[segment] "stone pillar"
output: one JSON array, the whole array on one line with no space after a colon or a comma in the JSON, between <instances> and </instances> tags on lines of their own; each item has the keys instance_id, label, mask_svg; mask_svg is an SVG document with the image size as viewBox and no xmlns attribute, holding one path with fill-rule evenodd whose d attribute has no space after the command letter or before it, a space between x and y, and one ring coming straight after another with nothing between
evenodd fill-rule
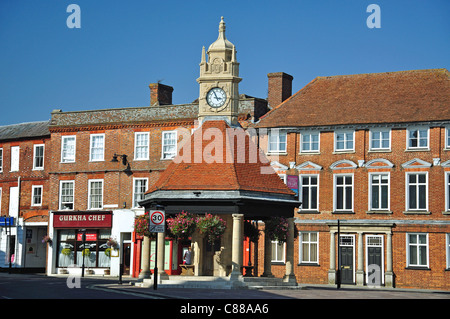
<instances>
[{"instance_id":1,"label":"stone pillar","mask_svg":"<svg viewBox=\"0 0 450 319\"><path fill-rule=\"evenodd\" d=\"M264 233L264 269L263 273L260 277L275 277L272 275L271 268L272 249L272 245L271 240L267 231L267 228L265 228Z\"/></svg>"},{"instance_id":2,"label":"stone pillar","mask_svg":"<svg viewBox=\"0 0 450 319\"><path fill-rule=\"evenodd\" d=\"M285 275L283 279L283 281L292 283L296 283L296 278L294 272L294 230L295 232L294 218L289 218L287 219L288 223L288 234L286 244L286 270Z\"/></svg>"},{"instance_id":3,"label":"stone pillar","mask_svg":"<svg viewBox=\"0 0 450 319\"><path fill-rule=\"evenodd\" d=\"M336 284L336 257L335 232L331 231L330 234L330 254L329 252L330 258L330 268L328 274L328 280L329 284L333 285Z\"/></svg>"},{"instance_id":4,"label":"stone pillar","mask_svg":"<svg viewBox=\"0 0 450 319\"><path fill-rule=\"evenodd\" d=\"M158 239L158 254L157 258L158 278L159 280L168 279L168 276L164 270L165 258L165 233L157 233Z\"/></svg>"},{"instance_id":5,"label":"stone pillar","mask_svg":"<svg viewBox=\"0 0 450 319\"><path fill-rule=\"evenodd\" d=\"M387 235L386 254L386 262L385 283L385 287L388 287L393 288L394 286L393 262L392 253L392 233L388 231Z\"/></svg>"},{"instance_id":6,"label":"stone pillar","mask_svg":"<svg viewBox=\"0 0 450 319\"><path fill-rule=\"evenodd\" d=\"M141 271L139 274L139 278L143 278L142 279L151 277L150 266L150 238L146 236L144 236L142 243L142 250Z\"/></svg>"},{"instance_id":7,"label":"stone pillar","mask_svg":"<svg viewBox=\"0 0 450 319\"><path fill-rule=\"evenodd\" d=\"M192 236L192 257L194 268L194 275L197 276L202 276L203 274L203 255L204 251L203 242L203 238L200 234L198 230L196 230Z\"/></svg>"},{"instance_id":8,"label":"stone pillar","mask_svg":"<svg viewBox=\"0 0 450 319\"><path fill-rule=\"evenodd\" d=\"M233 214L232 217L233 217L232 250L232 266L231 279L237 279L242 276L241 267L243 263L243 220L244 214Z\"/></svg>"},{"instance_id":9,"label":"stone pillar","mask_svg":"<svg viewBox=\"0 0 450 319\"><path fill-rule=\"evenodd\" d=\"M357 286L363 286L364 284L364 261L363 263L364 258L363 257L364 255L363 250L364 252L363 245L363 233L359 231L358 236L358 261L356 275L356 282Z\"/></svg>"}]
</instances>

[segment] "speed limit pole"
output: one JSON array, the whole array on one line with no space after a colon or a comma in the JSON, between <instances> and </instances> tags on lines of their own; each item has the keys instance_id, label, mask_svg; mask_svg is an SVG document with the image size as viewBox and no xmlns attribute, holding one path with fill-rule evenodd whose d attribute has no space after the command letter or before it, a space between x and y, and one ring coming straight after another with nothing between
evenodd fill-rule
<instances>
[{"instance_id":1,"label":"speed limit pole","mask_svg":"<svg viewBox=\"0 0 450 319\"><path fill-rule=\"evenodd\" d=\"M150 216L149 229L150 232L159 233L164 233L165 227L165 212L161 210L150 210L149 213ZM158 235L156 235L155 244L155 253L154 276L154 282L153 289L156 290L157 288L157 282L158 268L157 264L158 250Z\"/></svg>"}]
</instances>

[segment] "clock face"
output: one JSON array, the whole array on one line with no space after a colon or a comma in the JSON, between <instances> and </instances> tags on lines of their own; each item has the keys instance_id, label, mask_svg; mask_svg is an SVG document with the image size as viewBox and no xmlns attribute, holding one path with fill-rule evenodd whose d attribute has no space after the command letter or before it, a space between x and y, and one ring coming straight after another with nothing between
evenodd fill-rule
<instances>
[{"instance_id":1,"label":"clock face","mask_svg":"<svg viewBox=\"0 0 450 319\"><path fill-rule=\"evenodd\" d=\"M224 105L226 100L226 94L223 89L216 87L217 88L212 88L207 94L206 98L208 103L211 107L216 108L220 107Z\"/></svg>"}]
</instances>

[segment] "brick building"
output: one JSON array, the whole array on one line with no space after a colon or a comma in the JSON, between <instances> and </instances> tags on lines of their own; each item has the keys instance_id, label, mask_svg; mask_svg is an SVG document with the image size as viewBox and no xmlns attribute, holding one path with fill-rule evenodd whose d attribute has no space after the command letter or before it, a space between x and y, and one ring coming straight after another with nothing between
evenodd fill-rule
<instances>
[{"instance_id":1,"label":"brick building","mask_svg":"<svg viewBox=\"0 0 450 319\"><path fill-rule=\"evenodd\" d=\"M387 286L444 289L450 289L450 205L450 91L449 72L444 69L324 77L319 77L278 105L261 119L257 125L261 138L260 145L272 161L273 166L287 183L298 192L302 207L296 213L296 262L295 273L299 283L336 283L336 270L340 269L342 283L362 285L379 284ZM273 272L279 276L276 263L283 263L283 252L280 246L281 254L274 259ZM340 243L336 242L339 219ZM274 91L281 92L279 85L283 81L278 81ZM277 74L285 80L288 76Z\"/></svg>"},{"instance_id":2,"label":"brick building","mask_svg":"<svg viewBox=\"0 0 450 319\"><path fill-rule=\"evenodd\" d=\"M50 134L48 128L48 121L9 125L0 127L0 216L5 217L14 217L14 222L10 230L6 227L0 227L0 268L24 268L38 270L45 270L46 260L46 243L42 243L42 239L47 233L49 202L48 191L49 187L47 170L48 160L47 155L50 139Z\"/></svg>"},{"instance_id":3,"label":"brick building","mask_svg":"<svg viewBox=\"0 0 450 319\"><path fill-rule=\"evenodd\" d=\"M134 236L134 217L145 212L138 204L149 187L155 183L161 173L169 164L186 136L190 136L198 117L198 101L189 104L175 105L171 104L173 87L157 83L150 85L150 106L74 112L53 111L49 127L51 138L48 165L50 209L49 233L56 245L49 249L49 266L46 272L53 273L71 271L72 265L81 266L83 246L90 248L89 262L84 261L94 273L102 274L105 270L110 271L111 275L119 275L120 258L104 258L105 254L109 254L106 243L110 237L120 243L124 253L124 274L140 275L141 239ZM239 120L243 123L254 121L255 114L264 114L267 110L267 101L242 95L239 100ZM167 240L165 248L168 256L165 269L170 274L179 272L178 265L182 247L172 240ZM105 219L106 223L89 223L92 215ZM85 229L89 240L83 245L80 240L82 235L81 229ZM72 271L80 271L74 267Z\"/></svg>"},{"instance_id":4,"label":"brick building","mask_svg":"<svg viewBox=\"0 0 450 319\"><path fill-rule=\"evenodd\" d=\"M78 272L83 259L83 250L90 248L83 264L95 273L118 275L123 264L123 273L138 276L141 270L142 238L135 236L133 227L134 217L145 212L139 203L169 165L184 141L197 126L197 121L211 116L229 118L230 123L254 130L258 133L260 147L271 161L271 165L291 189L298 193L302 206L295 211L294 274L298 283L336 283L338 269L343 284L450 289L450 96L448 71L440 69L325 77L318 77L292 96L292 76L281 72L268 74L269 87L267 100L255 98L238 93L238 66L235 47L225 37L225 24L221 21L218 38L202 55L200 66L200 96L195 102L178 105L172 105L172 87L158 83L150 84L150 101L149 106L72 112L53 111L49 122L30 123L0 127L0 210L2 216L14 216L17 222L8 238L3 227L0 236L0 254L14 254L14 267L46 268L48 275L65 271ZM283 277L286 273L286 246L273 241L267 251L268 242L263 233L256 246L244 242L244 265L251 261L257 275ZM164 268L169 275L178 273L183 246L166 238ZM213 107L208 104L208 93L219 87L227 99ZM110 239L117 241L122 252L120 260L107 244ZM53 240L49 246L40 242L45 233ZM0 267L7 267L7 258L0 257ZM270 250L271 265L264 258ZM47 247L47 257L40 254Z\"/></svg>"}]
</instances>

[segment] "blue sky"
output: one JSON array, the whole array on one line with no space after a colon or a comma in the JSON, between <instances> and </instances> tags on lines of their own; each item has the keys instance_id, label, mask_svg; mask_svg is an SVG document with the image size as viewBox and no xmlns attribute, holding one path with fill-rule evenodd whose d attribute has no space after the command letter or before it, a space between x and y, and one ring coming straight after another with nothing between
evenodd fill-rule
<instances>
[{"instance_id":1,"label":"blue sky","mask_svg":"<svg viewBox=\"0 0 450 319\"><path fill-rule=\"evenodd\" d=\"M263 98L267 98L267 73L284 71L294 76L293 91L297 91L317 76L381 72L435 68L450 68L450 0L388 0L312 0L304 1L296 0L260 1L248 0L207 1L199 0L130 1L80 0L0 0L0 125L4 125L49 119L52 109L72 111L149 105L150 96L148 85L157 81L174 87L173 100L175 104L190 103L198 97L199 89L197 82L202 45L207 47L216 40L221 15L225 18L227 38L236 46L241 78L240 93ZM373 3L379 5L381 10L381 29L371 29L366 26L367 6ZM78 4L81 9L81 29L69 29L66 24L68 4Z\"/></svg>"}]
</instances>

